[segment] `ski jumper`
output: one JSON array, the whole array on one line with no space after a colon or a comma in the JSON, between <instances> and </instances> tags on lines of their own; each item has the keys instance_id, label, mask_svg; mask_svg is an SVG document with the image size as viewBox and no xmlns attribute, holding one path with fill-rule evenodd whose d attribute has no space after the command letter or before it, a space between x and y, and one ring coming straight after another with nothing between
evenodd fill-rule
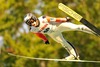
<instances>
[{"instance_id":1,"label":"ski jumper","mask_svg":"<svg viewBox=\"0 0 100 67\"><path fill-rule=\"evenodd\" d=\"M44 41L45 41L49 40L45 37L44 33L45 34L49 35L52 39L59 43L67 50L69 54L74 56L75 57L79 56L78 55L74 47L73 48L73 44L72 46L67 40L65 40L62 34L63 31L71 31L76 30L85 32L90 33L92 33L90 29L83 25L77 25L70 22L67 22L69 21L65 18L57 18L45 16L42 16L38 18L39 22L39 26L37 27L31 26L31 27L30 31L33 32Z\"/></svg>"}]
</instances>

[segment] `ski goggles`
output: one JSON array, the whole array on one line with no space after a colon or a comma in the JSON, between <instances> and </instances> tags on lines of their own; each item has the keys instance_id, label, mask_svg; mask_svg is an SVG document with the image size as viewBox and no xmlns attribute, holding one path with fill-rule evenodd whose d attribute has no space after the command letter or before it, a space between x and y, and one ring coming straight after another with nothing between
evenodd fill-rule
<instances>
[{"instance_id":1,"label":"ski goggles","mask_svg":"<svg viewBox=\"0 0 100 67\"><path fill-rule=\"evenodd\" d=\"M32 23L36 22L37 18L33 17L35 18L32 17L24 23L28 24L27 25L31 26Z\"/></svg>"}]
</instances>

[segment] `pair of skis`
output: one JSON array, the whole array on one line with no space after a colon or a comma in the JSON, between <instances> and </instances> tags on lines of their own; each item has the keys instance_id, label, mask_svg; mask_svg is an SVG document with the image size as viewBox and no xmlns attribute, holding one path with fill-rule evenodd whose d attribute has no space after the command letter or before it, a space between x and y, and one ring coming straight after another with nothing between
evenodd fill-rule
<instances>
[{"instance_id":1,"label":"pair of skis","mask_svg":"<svg viewBox=\"0 0 100 67\"><path fill-rule=\"evenodd\" d=\"M65 5L61 3L59 3L58 6L58 8L70 16L83 24L89 28L96 33L95 34L95 35L100 36L100 30L97 28L92 24L80 15L73 10L68 7Z\"/></svg>"}]
</instances>

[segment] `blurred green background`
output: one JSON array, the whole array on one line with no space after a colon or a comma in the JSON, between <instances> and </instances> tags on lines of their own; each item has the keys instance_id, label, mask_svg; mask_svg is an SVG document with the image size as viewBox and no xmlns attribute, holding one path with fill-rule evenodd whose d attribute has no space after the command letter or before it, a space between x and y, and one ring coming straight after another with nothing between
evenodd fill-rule
<instances>
[{"instance_id":1,"label":"blurred green background","mask_svg":"<svg viewBox=\"0 0 100 67\"><path fill-rule=\"evenodd\" d=\"M100 67L100 64L98 63L86 63L70 62L66 62L48 61L44 61L28 59L24 58L14 57L7 54L7 52L12 52L17 55L40 58L64 58L66 55L67 51L59 44L54 41L49 37L46 35L50 42L50 45L45 45L41 39L40 39L35 35L29 32L29 29L26 24L23 23L23 19L26 13L32 12L34 14L38 17L42 15L47 15L55 17L67 17L67 15L65 13L58 9L57 5L61 2L68 6L74 10L85 18L93 24L100 29L100 0L0 0L0 47L1 51L0 58L0 67ZM80 56L80 59L87 60L100 60L100 38L94 35L87 34L82 32L70 31L66 32L63 32L64 37L74 45L78 52ZM72 22L77 24L81 24L82 23L78 22L72 18Z\"/></svg>"}]
</instances>

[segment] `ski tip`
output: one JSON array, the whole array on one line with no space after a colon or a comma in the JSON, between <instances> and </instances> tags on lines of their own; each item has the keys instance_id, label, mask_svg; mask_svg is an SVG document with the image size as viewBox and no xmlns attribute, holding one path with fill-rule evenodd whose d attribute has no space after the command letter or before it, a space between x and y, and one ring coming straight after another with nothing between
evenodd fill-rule
<instances>
[{"instance_id":1,"label":"ski tip","mask_svg":"<svg viewBox=\"0 0 100 67\"><path fill-rule=\"evenodd\" d=\"M62 4L63 6L63 3L59 3L58 6L59 9Z\"/></svg>"}]
</instances>

